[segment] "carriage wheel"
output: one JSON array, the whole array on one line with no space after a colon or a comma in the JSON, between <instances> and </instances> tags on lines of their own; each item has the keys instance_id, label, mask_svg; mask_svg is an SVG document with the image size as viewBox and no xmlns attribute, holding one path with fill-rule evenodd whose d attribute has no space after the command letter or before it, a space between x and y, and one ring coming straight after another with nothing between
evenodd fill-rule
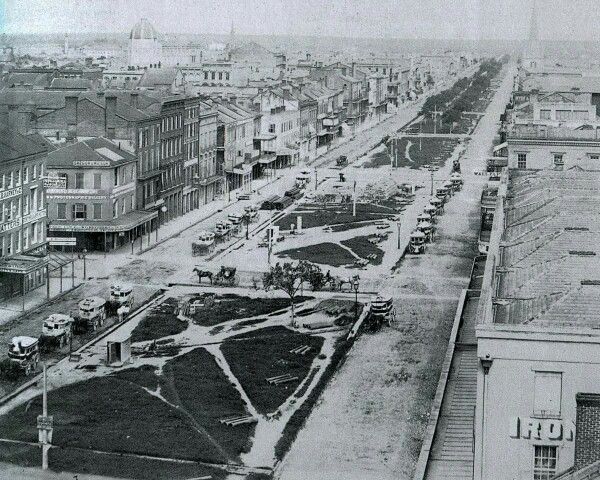
<instances>
[{"instance_id":1,"label":"carriage wheel","mask_svg":"<svg viewBox=\"0 0 600 480\"><path fill-rule=\"evenodd\" d=\"M396 314L396 310L394 308L390 313L389 317L388 318L388 325L392 328L398 329L399 328L401 324L399 316Z\"/></svg>"},{"instance_id":2,"label":"carriage wheel","mask_svg":"<svg viewBox=\"0 0 600 480\"><path fill-rule=\"evenodd\" d=\"M232 281L232 286L238 286L240 282L240 280L238 276L235 276Z\"/></svg>"}]
</instances>

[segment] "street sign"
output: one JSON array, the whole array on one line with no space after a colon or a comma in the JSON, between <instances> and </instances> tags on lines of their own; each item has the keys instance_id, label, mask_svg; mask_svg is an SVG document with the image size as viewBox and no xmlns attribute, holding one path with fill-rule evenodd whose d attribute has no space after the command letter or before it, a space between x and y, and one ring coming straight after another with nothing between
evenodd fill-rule
<instances>
[{"instance_id":1,"label":"street sign","mask_svg":"<svg viewBox=\"0 0 600 480\"><path fill-rule=\"evenodd\" d=\"M53 416L47 416L39 415L37 418L37 428L41 430L51 430L53 427Z\"/></svg>"},{"instance_id":2,"label":"street sign","mask_svg":"<svg viewBox=\"0 0 600 480\"><path fill-rule=\"evenodd\" d=\"M49 243L49 245L54 246L76 246L76 237L47 237L47 239Z\"/></svg>"}]
</instances>

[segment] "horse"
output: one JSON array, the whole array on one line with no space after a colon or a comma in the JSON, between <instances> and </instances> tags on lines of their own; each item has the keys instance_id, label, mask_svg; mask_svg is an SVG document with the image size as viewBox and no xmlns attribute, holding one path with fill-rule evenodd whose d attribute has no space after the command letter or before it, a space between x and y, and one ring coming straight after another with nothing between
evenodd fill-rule
<instances>
[{"instance_id":1,"label":"horse","mask_svg":"<svg viewBox=\"0 0 600 480\"><path fill-rule=\"evenodd\" d=\"M210 284L212 285L213 281L213 273L210 271L206 271L198 268L194 268L193 271L197 274L199 283L202 283L202 279L206 277L210 280Z\"/></svg>"},{"instance_id":2,"label":"horse","mask_svg":"<svg viewBox=\"0 0 600 480\"><path fill-rule=\"evenodd\" d=\"M358 282L360 278L358 274L356 274L351 277L341 278L338 279L339 285L339 290L341 291L345 284L349 284L351 289L353 288L353 283Z\"/></svg>"}]
</instances>

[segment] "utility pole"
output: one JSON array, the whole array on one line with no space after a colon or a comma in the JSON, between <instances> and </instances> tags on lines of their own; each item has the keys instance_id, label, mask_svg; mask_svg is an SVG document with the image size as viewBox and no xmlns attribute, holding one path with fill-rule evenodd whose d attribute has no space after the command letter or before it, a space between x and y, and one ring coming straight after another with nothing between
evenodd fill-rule
<instances>
[{"instance_id":1,"label":"utility pole","mask_svg":"<svg viewBox=\"0 0 600 480\"><path fill-rule=\"evenodd\" d=\"M401 215L397 223L397 229L398 235L397 244L399 250L401 247L401 236L400 238L401 232Z\"/></svg>"},{"instance_id":2,"label":"utility pole","mask_svg":"<svg viewBox=\"0 0 600 480\"><path fill-rule=\"evenodd\" d=\"M437 132L437 105L435 105L434 108L434 136Z\"/></svg>"},{"instance_id":3,"label":"utility pole","mask_svg":"<svg viewBox=\"0 0 600 480\"><path fill-rule=\"evenodd\" d=\"M432 197L434 192L433 188L434 178L434 173L433 169L430 170L431 182L431 195Z\"/></svg>"},{"instance_id":4,"label":"utility pole","mask_svg":"<svg viewBox=\"0 0 600 480\"><path fill-rule=\"evenodd\" d=\"M37 417L38 439L42 449L42 470L48 470L48 452L51 447L53 426L53 416L48 416L47 399L47 365L44 361L43 370L43 414Z\"/></svg>"},{"instance_id":5,"label":"utility pole","mask_svg":"<svg viewBox=\"0 0 600 480\"><path fill-rule=\"evenodd\" d=\"M353 217L356 217L356 180L354 181L353 198Z\"/></svg>"}]
</instances>

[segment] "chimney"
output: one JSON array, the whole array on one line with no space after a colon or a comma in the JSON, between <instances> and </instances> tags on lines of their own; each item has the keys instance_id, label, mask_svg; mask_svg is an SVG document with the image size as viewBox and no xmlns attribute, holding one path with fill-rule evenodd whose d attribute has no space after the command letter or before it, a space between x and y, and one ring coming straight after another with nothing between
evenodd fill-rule
<instances>
[{"instance_id":1,"label":"chimney","mask_svg":"<svg viewBox=\"0 0 600 480\"><path fill-rule=\"evenodd\" d=\"M600 460L600 394L580 393L576 393L576 428L574 469L576 471Z\"/></svg>"},{"instance_id":2,"label":"chimney","mask_svg":"<svg viewBox=\"0 0 600 480\"><path fill-rule=\"evenodd\" d=\"M352 62L351 67L351 76L353 77L355 76L356 68L356 63L354 62Z\"/></svg>"},{"instance_id":3,"label":"chimney","mask_svg":"<svg viewBox=\"0 0 600 480\"><path fill-rule=\"evenodd\" d=\"M29 134L30 125L31 121L31 111L26 108L19 108L17 115L17 120L15 128L19 134L25 135Z\"/></svg>"},{"instance_id":4,"label":"chimney","mask_svg":"<svg viewBox=\"0 0 600 480\"><path fill-rule=\"evenodd\" d=\"M115 137L116 118L117 96L112 95L106 96L105 103L105 123L106 137L110 139Z\"/></svg>"},{"instance_id":5,"label":"chimney","mask_svg":"<svg viewBox=\"0 0 600 480\"><path fill-rule=\"evenodd\" d=\"M139 104L139 94L136 92L131 92L130 95L130 104L132 107L137 109Z\"/></svg>"}]
</instances>

